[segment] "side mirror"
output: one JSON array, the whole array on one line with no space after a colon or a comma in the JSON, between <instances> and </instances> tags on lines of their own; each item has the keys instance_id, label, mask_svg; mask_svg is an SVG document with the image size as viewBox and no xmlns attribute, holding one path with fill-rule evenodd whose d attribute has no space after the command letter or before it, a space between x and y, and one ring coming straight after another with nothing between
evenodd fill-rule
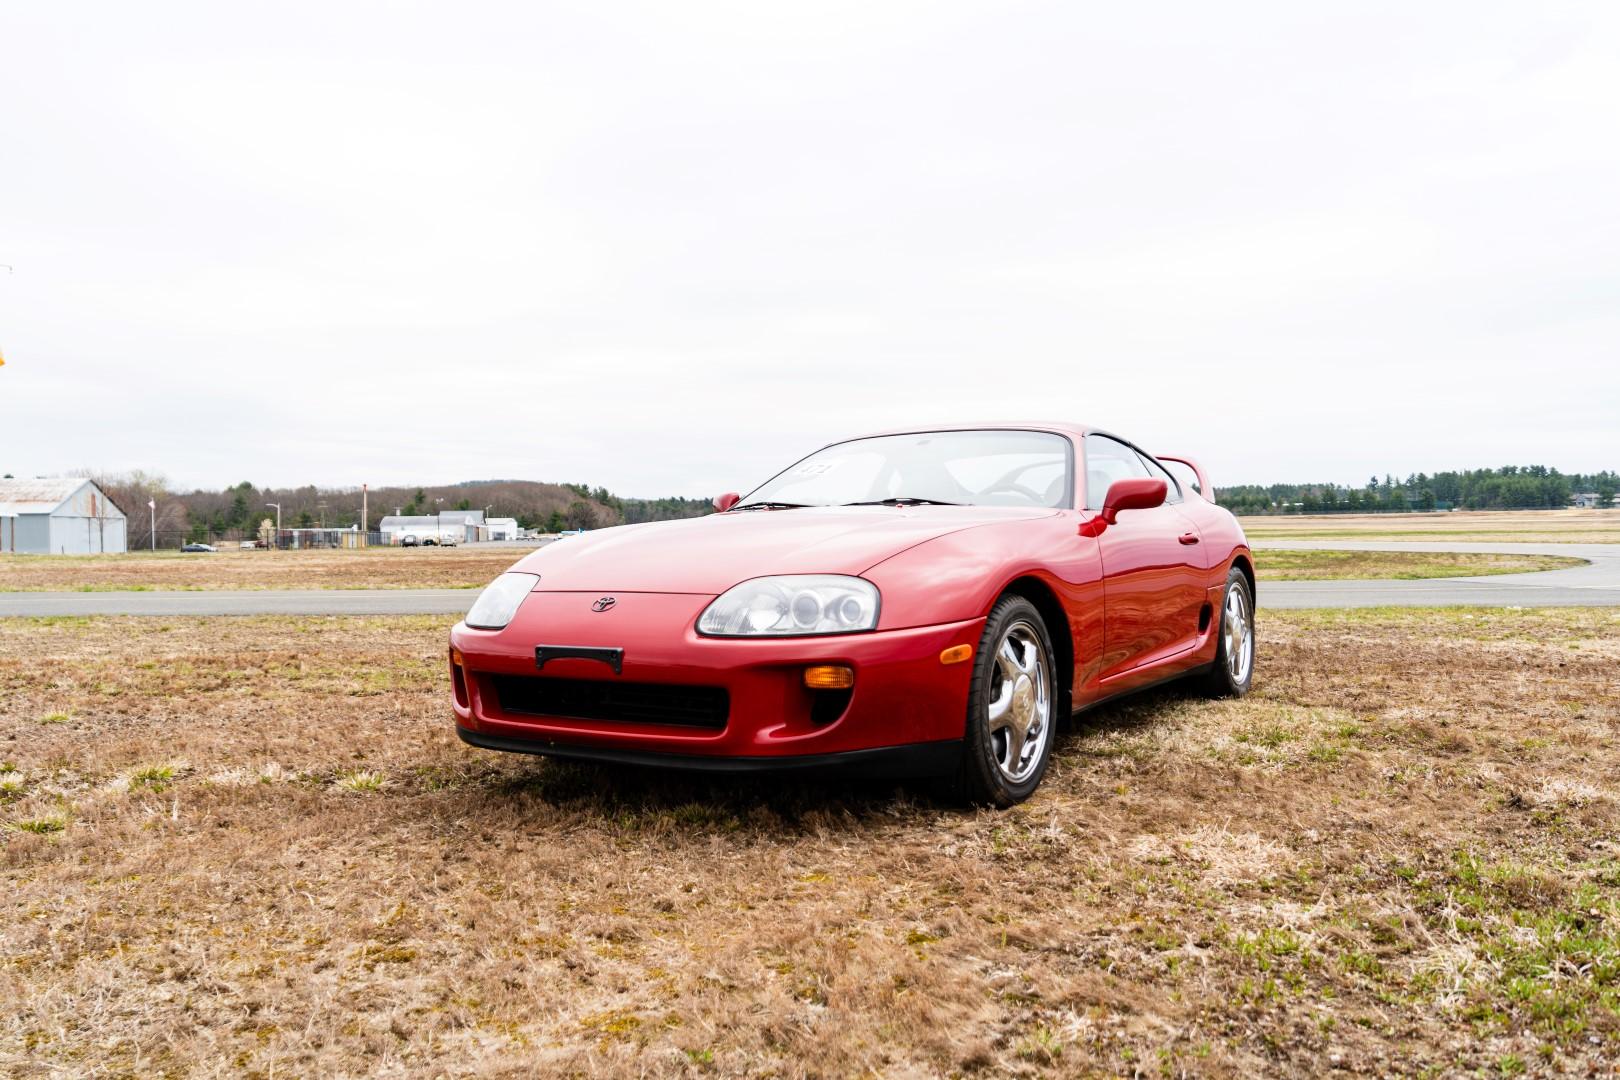
<instances>
[{"instance_id":1,"label":"side mirror","mask_svg":"<svg viewBox=\"0 0 1620 1080\"><path fill-rule=\"evenodd\" d=\"M1109 524L1113 524L1119 512L1126 510L1154 508L1163 505L1167 494L1167 484L1163 479L1147 478L1132 478L1114 482L1109 488L1101 514Z\"/></svg>"},{"instance_id":2,"label":"side mirror","mask_svg":"<svg viewBox=\"0 0 1620 1080\"><path fill-rule=\"evenodd\" d=\"M713 505L718 512L725 512L735 505L740 499L740 494L735 492L730 492L713 498Z\"/></svg>"},{"instance_id":3,"label":"side mirror","mask_svg":"<svg viewBox=\"0 0 1620 1080\"><path fill-rule=\"evenodd\" d=\"M1114 482L1109 488L1102 508L1098 515L1081 524L1079 531L1080 536L1095 537L1115 522L1119 513L1126 510L1154 508L1163 504L1167 495L1168 486L1164 480L1149 478L1132 478Z\"/></svg>"}]
</instances>

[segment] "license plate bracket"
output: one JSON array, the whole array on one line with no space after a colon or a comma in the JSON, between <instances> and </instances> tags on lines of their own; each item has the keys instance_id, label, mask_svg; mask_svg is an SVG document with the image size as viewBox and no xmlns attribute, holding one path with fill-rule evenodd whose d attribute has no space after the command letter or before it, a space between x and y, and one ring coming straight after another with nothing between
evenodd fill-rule
<instances>
[{"instance_id":1,"label":"license plate bracket","mask_svg":"<svg viewBox=\"0 0 1620 1080\"><path fill-rule=\"evenodd\" d=\"M612 668L615 674L622 674L623 656L624 650L620 647L601 647L558 645L536 645L535 652L537 670L543 669L548 661L563 659L580 659L597 661L606 664Z\"/></svg>"}]
</instances>

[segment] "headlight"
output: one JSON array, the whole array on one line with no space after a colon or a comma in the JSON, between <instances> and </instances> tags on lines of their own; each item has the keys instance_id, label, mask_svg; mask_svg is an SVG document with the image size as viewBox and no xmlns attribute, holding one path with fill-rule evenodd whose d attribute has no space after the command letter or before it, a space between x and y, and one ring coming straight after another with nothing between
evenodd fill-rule
<instances>
[{"instance_id":1,"label":"headlight","mask_svg":"<svg viewBox=\"0 0 1620 1080\"><path fill-rule=\"evenodd\" d=\"M877 626L879 595L877 588L862 578L837 575L800 575L753 579L733 587L710 604L698 620L697 629L702 634L714 636L787 636L841 633L872 630Z\"/></svg>"},{"instance_id":2,"label":"headlight","mask_svg":"<svg viewBox=\"0 0 1620 1080\"><path fill-rule=\"evenodd\" d=\"M484 589L472 606L465 619L467 626L482 629L495 630L504 629L514 616L526 596L533 591L540 579L538 575L508 572L502 575Z\"/></svg>"}]
</instances>

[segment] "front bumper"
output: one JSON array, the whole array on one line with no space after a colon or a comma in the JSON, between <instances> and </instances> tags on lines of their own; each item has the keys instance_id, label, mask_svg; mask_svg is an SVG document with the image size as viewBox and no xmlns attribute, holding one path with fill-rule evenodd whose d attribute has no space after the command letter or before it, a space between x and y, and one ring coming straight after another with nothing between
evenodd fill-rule
<instances>
[{"instance_id":1,"label":"front bumper","mask_svg":"<svg viewBox=\"0 0 1620 1080\"><path fill-rule=\"evenodd\" d=\"M941 664L940 653L956 645L977 646L984 619L869 633L781 639L708 638L695 633L696 618L713 597L684 594L619 594L611 612L590 612L594 594L536 592L527 599L510 626L500 631L474 630L460 623L451 631L451 646L463 658L460 672L452 662L453 706L460 736L469 743L491 749L735 771L772 767L853 766L883 773L944 771L954 762L963 734L972 663ZM506 708L501 690L518 678L719 688L728 700L722 726L701 727L613 718L586 719ZM805 666L842 663L855 671L854 687L833 704L802 685ZM565 657L537 666L535 650L540 645L622 650L619 674L599 660ZM919 744L940 744L931 751L911 752ZM862 755L842 762L836 755Z\"/></svg>"},{"instance_id":2,"label":"front bumper","mask_svg":"<svg viewBox=\"0 0 1620 1080\"><path fill-rule=\"evenodd\" d=\"M959 739L823 754L801 754L764 757L728 757L650 752L618 748L604 748L530 738L509 738L474 732L458 726L457 733L465 743L483 749L557 757L564 759L736 775L769 771L836 772L843 777L873 777L892 778L945 775L953 771L959 763L964 743Z\"/></svg>"}]
</instances>

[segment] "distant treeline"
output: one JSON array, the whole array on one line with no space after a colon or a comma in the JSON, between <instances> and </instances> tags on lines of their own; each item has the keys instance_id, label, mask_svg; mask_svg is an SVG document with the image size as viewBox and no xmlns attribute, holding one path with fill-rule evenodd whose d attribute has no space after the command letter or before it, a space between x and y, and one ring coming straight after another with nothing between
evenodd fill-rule
<instances>
[{"instance_id":1,"label":"distant treeline","mask_svg":"<svg viewBox=\"0 0 1620 1080\"><path fill-rule=\"evenodd\" d=\"M1362 488L1330 483L1302 484L1236 485L1217 489L1217 502L1238 514L1426 511L1458 508L1471 510L1568 508L1575 493L1597 493L1600 506L1609 507L1620 485L1620 476L1610 470L1594 474L1565 474L1545 466L1535 465L1409 475L1403 480L1387 475L1382 480L1375 476Z\"/></svg>"},{"instance_id":2,"label":"distant treeline","mask_svg":"<svg viewBox=\"0 0 1620 1080\"><path fill-rule=\"evenodd\" d=\"M712 501L708 499L673 497L653 499L622 498L612 494L602 487L590 488L580 484L565 484L567 488L580 498L617 513L619 523L629 524L703 516L714 512Z\"/></svg>"},{"instance_id":3,"label":"distant treeline","mask_svg":"<svg viewBox=\"0 0 1620 1080\"><path fill-rule=\"evenodd\" d=\"M264 520L275 521L276 510L265 504L280 504L283 528L322 526L347 528L359 523L363 496L359 488L260 488L248 481L220 490L174 491L161 476L143 472L93 477L127 516L130 547L146 547L152 534L148 500L157 502L158 545L172 545L182 540L238 539L255 535ZM431 515L442 510L487 510L488 516L515 518L523 528L554 532L703 515L714 511L708 500L679 498L639 499L618 497L601 487L513 480L490 480L429 487L383 487L370 490L367 500L367 526L374 531L383 515Z\"/></svg>"}]
</instances>

